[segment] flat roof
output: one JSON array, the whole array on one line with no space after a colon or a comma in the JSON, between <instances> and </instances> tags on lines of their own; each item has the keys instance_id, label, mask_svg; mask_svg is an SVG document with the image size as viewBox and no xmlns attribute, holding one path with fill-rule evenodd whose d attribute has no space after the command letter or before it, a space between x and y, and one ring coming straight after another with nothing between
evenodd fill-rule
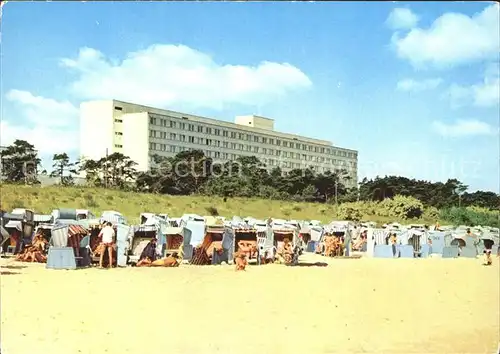
<instances>
[{"instance_id":1,"label":"flat roof","mask_svg":"<svg viewBox=\"0 0 500 354\"><path fill-rule=\"evenodd\" d=\"M279 136L293 140L300 140L304 142L307 142L341 150L358 153L357 150L336 146L334 146L332 142L325 140L313 138L296 134L286 133L274 130L263 129L254 127L250 127L233 122L211 118L160 108L153 107L119 100L113 99L111 100L104 100L86 101L89 102L111 102L115 103L135 106L144 109L144 112L155 114L164 115L172 114L179 115L185 118L192 119L199 122L219 126L225 126L229 128L252 132L275 137ZM246 115L239 115L235 117L245 117L252 116L273 121L273 119L253 114ZM87 102L82 102L83 104Z\"/></svg>"}]
</instances>

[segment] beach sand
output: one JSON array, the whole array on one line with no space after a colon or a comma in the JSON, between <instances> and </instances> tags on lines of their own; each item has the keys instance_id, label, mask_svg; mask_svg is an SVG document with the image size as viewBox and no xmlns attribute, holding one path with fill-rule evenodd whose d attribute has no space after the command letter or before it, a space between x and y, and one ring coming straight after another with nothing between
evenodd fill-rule
<instances>
[{"instance_id":1,"label":"beach sand","mask_svg":"<svg viewBox=\"0 0 500 354\"><path fill-rule=\"evenodd\" d=\"M281 265L249 266L245 272L235 272L233 266L182 266L178 268L132 268L105 270L91 269L70 271L45 269L43 264L25 264L2 259L3 271L15 273L1 276L1 336L2 354L64 353L134 353L145 354L168 353L304 353L496 353L499 337L499 259L490 267L481 266L482 259L327 259L314 255L303 255L300 262L328 262L326 267L310 266L288 267Z\"/></svg>"}]
</instances>

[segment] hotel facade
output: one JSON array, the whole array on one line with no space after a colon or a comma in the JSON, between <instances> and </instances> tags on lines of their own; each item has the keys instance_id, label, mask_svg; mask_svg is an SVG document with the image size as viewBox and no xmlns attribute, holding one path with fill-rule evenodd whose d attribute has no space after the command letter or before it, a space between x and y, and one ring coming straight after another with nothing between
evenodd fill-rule
<instances>
[{"instance_id":1,"label":"hotel facade","mask_svg":"<svg viewBox=\"0 0 500 354\"><path fill-rule=\"evenodd\" d=\"M99 159L115 152L122 153L136 162L138 171L147 171L151 166L151 156L156 155L169 157L183 151L200 150L217 162L235 161L239 156L254 156L264 163L269 170L279 166L283 171L299 168L311 167L318 172L334 171L342 169L348 171L349 177L344 183L352 188L357 185L358 153L354 150L333 146L331 142L302 136L274 131L274 120L254 115L237 116L234 123L114 100L82 102L80 106L80 153L82 158Z\"/></svg>"}]
</instances>

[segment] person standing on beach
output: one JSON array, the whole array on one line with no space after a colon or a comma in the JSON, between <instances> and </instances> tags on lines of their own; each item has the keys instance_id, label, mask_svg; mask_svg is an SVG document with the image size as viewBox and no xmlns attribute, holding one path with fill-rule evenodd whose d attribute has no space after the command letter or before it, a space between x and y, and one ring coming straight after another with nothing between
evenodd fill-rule
<instances>
[{"instance_id":1,"label":"person standing on beach","mask_svg":"<svg viewBox=\"0 0 500 354\"><path fill-rule=\"evenodd\" d=\"M484 248L485 261L484 264L487 265L492 265L492 260L491 256L492 250L494 243L494 241L489 239L485 239L483 240Z\"/></svg>"},{"instance_id":2,"label":"person standing on beach","mask_svg":"<svg viewBox=\"0 0 500 354\"><path fill-rule=\"evenodd\" d=\"M112 268L113 264L113 248L115 233L113 228L111 222L107 222L105 227L101 230L98 236L101 240L104 246L101 255L100 254L99 268L103 268L104 255L108 250L109 262L109 267Z\"/></svg>"}]
</instances>

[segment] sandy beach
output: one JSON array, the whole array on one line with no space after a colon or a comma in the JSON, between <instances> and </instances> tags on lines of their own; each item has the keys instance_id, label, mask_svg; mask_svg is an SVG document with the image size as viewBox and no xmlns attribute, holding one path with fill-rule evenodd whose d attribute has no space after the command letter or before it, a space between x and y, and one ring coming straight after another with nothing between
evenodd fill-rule
<instances>
[{"instance_id":1,"label":"sandy beach","mask_svg":"<svg viewBox=\"0 0 500 354\"><path fill-rule=\"evenodd\" d=\"M20 263L2 259L1 296L1 342L3 354L71 353L274 353L496 353L499 337L499 266L497 257L493 266L483 267L481 259L397 259L328 259L313 255L301 256L301 262L328 262L327 266L286 267L281 265L251 266L244 272L235 272L233 266L182 266L178 268L131 268L107 270L89 269L70 271L45 269L45 265Z\"/></svg>"}]
</instances>

